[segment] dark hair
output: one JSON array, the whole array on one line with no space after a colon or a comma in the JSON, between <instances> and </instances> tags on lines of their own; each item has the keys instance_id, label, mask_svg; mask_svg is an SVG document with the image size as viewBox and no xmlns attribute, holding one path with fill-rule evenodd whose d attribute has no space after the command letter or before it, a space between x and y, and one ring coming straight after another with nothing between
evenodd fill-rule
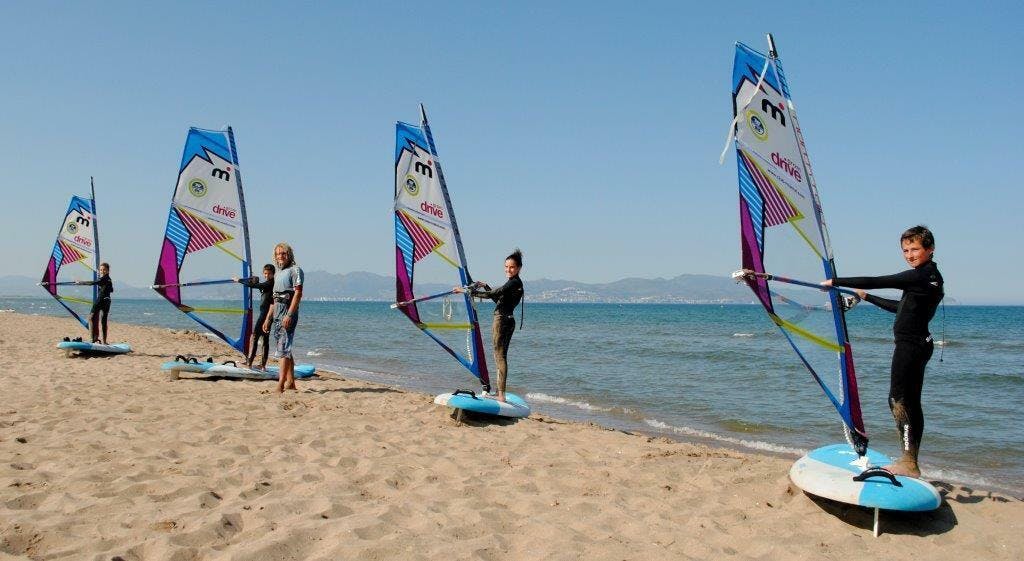
<instances>
[{"instance_id":1,"label":"dark hair","mask_svg":"<svg viewBox=\"0 0 1024 561\"><path fill-rule=\"evenodd\" d=\"M265 264L263 268L263 271L269 272L273 274L276 270L273 264Z\"/></svg>"},{"instance_id":2,"label":"dark hair","mask_svg":"<svg viewBox=\"0 0 1024 561\"><path fill-rule=\"evenodd\" d=\"M516 248L512 253L507 256L505 260L513 260L516 264L517 267L522 267L522 253L520 249Z\"/></svg>"},{"instance_id":3,"label":"dark hair","mask_svg":"<svg viewBox=\"0 0 1024 561\"><path fill-rule=\"evenodd\" d=\"M933 234L925 225L918 225L908 229L901 235L900 241L901 245L904 241L919 242L924 249L930 249L934 248L935 242Z\"/></svg>"},{"instance_id":4,"label":"dark hair","mask_svg":"<svg viewBox=\"0 0 1024 561\"><path fill-rule=\"evenodd\" d=\"M109 271L110 267L109 263L105 262L101 262L100 265L100 267L104 267L108 268Z\"/></svg>"}]
</instances>

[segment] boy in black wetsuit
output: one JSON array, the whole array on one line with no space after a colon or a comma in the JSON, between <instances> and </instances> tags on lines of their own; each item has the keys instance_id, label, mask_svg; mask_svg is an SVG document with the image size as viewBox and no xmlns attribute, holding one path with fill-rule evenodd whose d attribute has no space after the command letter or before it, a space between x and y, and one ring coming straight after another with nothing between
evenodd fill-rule
<instances>
[{"instance_id":1,"label":"boy in black wetsuit","mask_svg":"<svg viewBox=\"0 0 1024 561\"><path fill-rule=\"evenodd\" d=\"M925 367L932 355L934 346L928 325L944 295L942 276L932 258L934 251L934 236L925 226L916 226L904 232L900 239L904 257L912 269L893 275L874 277L843 277L821 283L826 286L838 286L854 288L860 297L883 309L896 314L893 329L895 341L895 349L892 360L889 405L895 419L903 452L901 458L885 468L895 474L920 477L918 456L924 425L921 397ZM888 288L904 290L901 299L897 301L868 294L864 289L875 289Z\"/></svg>"},{"instance_id":2,"label":"boy in black wetsuit","mask_svg":"<svg viewBox=\"0 0 1024 561\"><path fill-rule=\"evenodd\" d=\"M90 312L89 323L92 343L98 343L107 344L107 323L111 302L111 294L114 290L112 281L109 275L109 264L105 262L100 264L99 271L100 277L94 281L74 281L78 285L98 285L98 293ZM100 329L102 329L102 340L100 336Z\"/></svg>"},{"instance_id":3,"label":"boy in black wetsuit","mask_svg":"<svg viewBox=\"0 0 1024 561\"><path fill-rule=\"evenodd\" d=\"M261 283L256 277L242 279L236 278L232 279L251 288L259 289L262 297L259 314L253 323L248 356L246 366L251 369L256 353L259 340L263 342L262 360L258 370L265 370L268 358L269 348L269 333L263 330L263 325L273 303L273 289L275 269L273 265L267 263L263 268L263 275L264 279Z\"/></svg>"}]
</instances>

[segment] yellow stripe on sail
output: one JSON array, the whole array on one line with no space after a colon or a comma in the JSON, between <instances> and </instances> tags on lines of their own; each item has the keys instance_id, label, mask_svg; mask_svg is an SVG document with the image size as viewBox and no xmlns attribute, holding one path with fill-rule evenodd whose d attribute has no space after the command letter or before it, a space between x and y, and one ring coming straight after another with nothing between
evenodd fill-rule
<instances>
[{"instance_id":1,"label":"yellow stripe on sail","mask_svg":"<svg viewBox=\"0 0 1024 561\"><path fill-rule=\"evenodd\" d=\"M418 324L421 328L439 330L443 329L456 330L467 330L472 327L469 323L422 323Z\"/></svg>"},{"instance_id":2,"label":"yellow stripe on sail","mask_svg":"<svg viewBox=\"0 0 1024 561\"><path fill-rule=\"evenodd\" d=\"M844 349L836 343L825 339L793 324L782 319L776 315L770 314L772 319L777 325L794 333L818 345L838 353L842 352Z\"/></svg>"},{"instance_id":3,"label":"yellow stripe on sail","mask_svg":"<svg viewBox=\"0 0 1024 561\"><path fill-rule=\"evenodd\" d=\"M58 299L73 302L90 305L92 305L94 301L75 297L71 296L63 296L57 295Z\"/></svg>"}]
</instances>

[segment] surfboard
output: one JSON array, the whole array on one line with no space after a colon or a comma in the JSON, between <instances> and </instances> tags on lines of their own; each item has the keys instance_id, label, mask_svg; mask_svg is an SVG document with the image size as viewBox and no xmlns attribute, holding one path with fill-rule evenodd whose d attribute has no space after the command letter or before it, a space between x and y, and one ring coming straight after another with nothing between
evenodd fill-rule
<instances>
[{"instance_id":1,"label":"surfboard","mask_svg":"<svg viewBox=\"0 0 1024 561\"><path fill-rule=\"evenodd\" d=\"M220 377L259 380L277 380L279 375L279 367L271 366L264 370L257 370L230 364L221 364L203 361L189 362L179 360L166 362L162 366L162 370L179 373L198 373ZM317 372L313 364L296 364L294 373L297 379L311 377Z\"/></svg>"},{"instance_id":2,"label":"surfboard","mask_svg":"<svg viewBox=\"0 0 1024 561\"><path fill-rule=\"evenodd\" d=\"M810 452L794 463L790 471L790 479L800 488L810 494L844 503L880 509L917 512L934 510L941 505L942 499L935 487L924 480L902 476L895 476L899 485L895 485L887 477L875 476L861 482L854 481L854 477L870 466L884 466L892 462L888 456L872 449L867 450L867 465L862 461L858 461L858 457L848 444L842 443L819 448Z\"/></svg>"},{"instance_id":3,"label":"surfboard","mask_svg":"<svg viewBox=\"0 0 1024 561\"><path fill-rule=\"evenodd\" d=\"M127 343L120 343L109 345L79 341L63 341L57 344L57 348L63 350L69 355L78 353L101 354L122 354L131 352L131 346Z\"/></svg>"},{"instance_id":4,"label":"surfboard","mask_svg":"<svg viewBox=\"0 0 1024 561\"><path fill-rule=\"evenodd\" d=\"M505 392L506 402L497 401L492 395L476 394L467 390L463 390L451 393L446 393L436 396L434 402L437 404L479 413L515 418L527 417L531 411L529 404L521 397L516 394Z\"/></svg>"}]
</instances>

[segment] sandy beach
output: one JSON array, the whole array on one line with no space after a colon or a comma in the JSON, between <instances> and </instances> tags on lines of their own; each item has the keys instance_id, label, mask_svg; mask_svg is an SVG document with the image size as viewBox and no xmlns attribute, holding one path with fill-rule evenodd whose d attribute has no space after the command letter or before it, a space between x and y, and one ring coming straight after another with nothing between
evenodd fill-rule
<instances>
[{"instance_id":1,"label":"sandy beach","mask_svg":"<svg viewBox=\"0 0 1024 561\"><path fill-rule=\"evenodd\" d=\"M806 496L788 481L791 459L745 453L563 421L539 413L520 421L471 420L459 425L429 396L334 375L299 381L300 391L277 395L272 382L166 378L159 364L183 352L226 358L225 347L196 334L112 323L112 341L129 341L136 352L109 358L68 358L54 346L61 336L83 333L72 320L5 313L0 314L0 367L7 382L0 415L0 559L152 560L523 559L649 560L688 559L1020 559L1024 553L1024 505L1020 499L965 486L934 482L945 498L939 510L924 514L883 512L881 537L873 538L871 511Z\"/></svg>"}]
</instances>

